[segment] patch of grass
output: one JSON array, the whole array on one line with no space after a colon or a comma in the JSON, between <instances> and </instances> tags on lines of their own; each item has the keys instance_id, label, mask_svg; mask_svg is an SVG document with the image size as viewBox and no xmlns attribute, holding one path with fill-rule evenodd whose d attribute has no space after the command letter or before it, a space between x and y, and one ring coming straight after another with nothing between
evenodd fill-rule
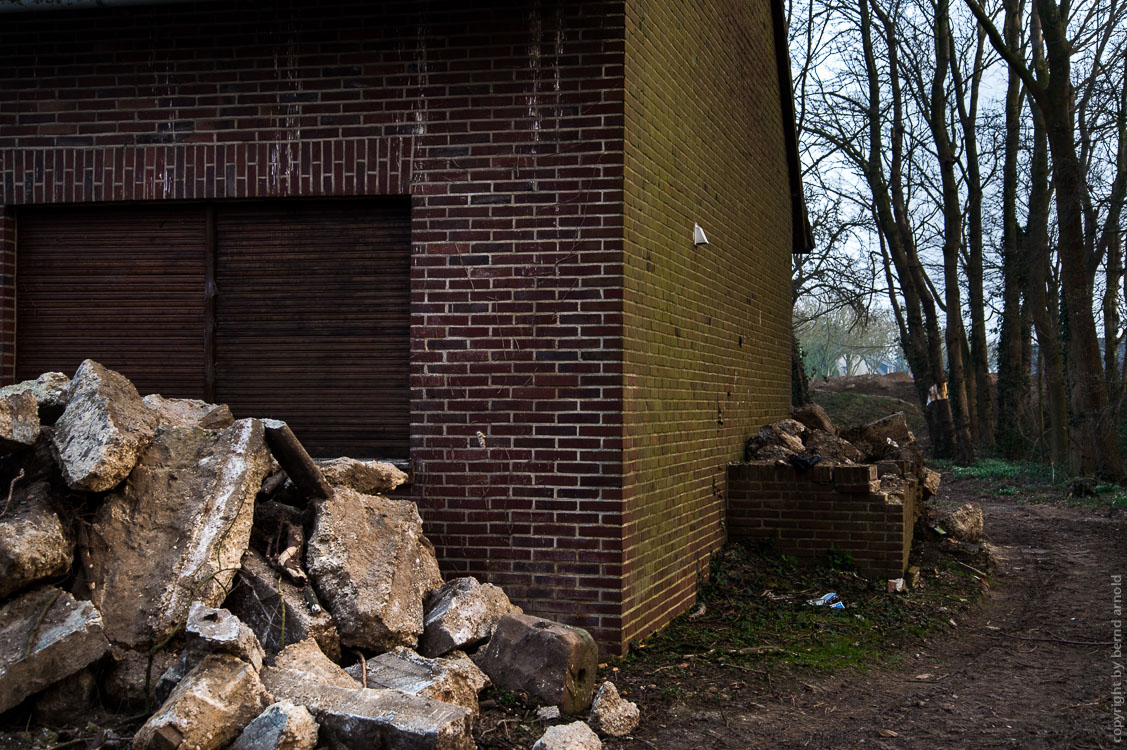
<instances>
[{"instance_id":1,"label":"patch of grass","mask_svg":"<svg viewBox=\"0 0 1127 750\"><path fill-rule=\"evenodd\" d=\"M904 646L933 630L949 626L948 619L967 608L981 593L982 583L943 555L925 568L920 587L903 593L888 593L885 579L867 579L852 571L839 568L798 566L772 552L732 543L713 564L711 577L702 584L699 598L704 607L673 621L668 627L636 646L619 667L626 673L674 669L673 675L686 674L706 662L778 674L824 673L844 667L864 667L895 659ZM807 601L835 591L846 605L844 609L808 605Z\"/></svg>"},{"instance_id":2,"label":"patch of grass","mask_svg":"<svg viewBox=\"0 0 1127 750\"><path fill-rule=\"evenodd\" d=\"M1059 472L1055 472L1050 465L1009 461L998 458L983 458L968 466L959 466L947 461L934 461L935 467L954 479L1000 480L1025 484L1030 483L1054 483L1065 479Z\"/></svg>"},{"instance_id":3,"label":"patch of grass","mask_svg":"<svg viewBox=\"0 0 1127 750\"><path fill-rule=\"evenodd\" d=\"M811 390L811 399L824 408L837 428L842 429L866 424L874 420L900 411L904 411L909 427L919 440L927 436L926 422L922 412L918 405L894 397L869 395L852 392L832 392Z\"/></svg>"}]
</instances>

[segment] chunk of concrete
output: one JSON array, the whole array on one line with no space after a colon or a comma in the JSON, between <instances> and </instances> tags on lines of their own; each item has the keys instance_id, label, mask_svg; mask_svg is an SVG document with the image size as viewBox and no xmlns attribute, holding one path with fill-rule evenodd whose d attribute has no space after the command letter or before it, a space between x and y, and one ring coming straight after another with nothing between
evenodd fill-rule
<instances>
[{"instance_id":1,"label":"chunk of concrete","mask_svg":"<svg viewBox=\"0 0 1127 750\"><path fill-rule=\"evenodd\" d=\"M201 400L176 398L167 398L159 394L149 394L142 399L144 404L156 413L161 423L184 427L201 427L207 429L221 429L231 426L235 421L228 404L212 404Z\"/></svg>"},{"instance_id":2,"label":"chunk of concrete","mask_svg":"<svg viewBox=\"0 0 1127 750\"><path fill-rule=\"evenodd\" d=\"M505 690L523 690L547 704L559 706L565 714L576 714L590 706L596 676L598 651L595 642L587 631L541 618L522 614L510 614L500 620L489 642L475 657L475 661L499 688Z\"/></svg>"},{"instance_id":3,"label":"chunk of concrete","mask_svg":"<svg viewBox=\"0 0 1127 750\"><path fill-rule=\"evenodd\" d=\"M38 582L65 575L70 569L74 554L75 542L68 525L64 524L58 513L59 500L49 482L36 482L28 485L16 485L6 512L0 519L0 598Z\"/></svg>"},{"instance_id":4,"label":"chunk of concrete","mask_svg":"<svg viewBox=\"0 0 1127 750\"><path fill-rule=\"evenodd\" d=\"M138 731L133 740L134 750L168 750L172 747L199 750L215 750L226 746L236 739L247 725L264 710L271 701L257 673L251 665L230 654L211 654L185 676L163 705Z\"/></svg>"},{"instance_id":5,"label":"chunk of concrete","mask_svg":"<svg viewBox=\"0 0 1127 750\"><path fill-rule=\"evenodd\" d=\"M612 682L606 680L596 693L588 720L591 726L601 735L619 737L629 735L638 726L640 714L638 706L634 703L623 699Z\"/></svg>"},{"instance_id":6,"label":"chunk of concrete","mask_svg":"<svg viewBox=\"0 0 1127 750\"><path fill-rule=\"evenodd\" d=\"M41 424L53 424L64 411L70 394L70 379L62 372L48 372L42 374L34 380L28 380L0 388L0 398L15 393L29 392L36 401L38 409L38 416Z\"/></svg>"},{"instance_id":7,"label":"chunk of concrete","mask_svg":"<svg viewBox=\"0 0 1127 750\"><path fill-rule=\"evenodd\" d=\"M937 494L941 479L940 473L929 468L922 466L918 469L921 482L922 497L925 501Z\"/></svg>"},{"instance_id":8,"label":"chunk of concrete","mask_svg":"<svg viewBox=\"0 0 1127 750\"><path fill-rule=\"evenodd\" d=\"M757 460L757 454L769 446L775 446L791 453L801 453L804 447L800 436L805 429L801 424L792 420L783 420L785 421L764 426L748 439L745 444L745 460Z\"/></svg>"},{"instance_id":9,"label":"chunk of concrete","mask_svg":"<svg viewBox=\"0 0 1127 750\"><path fill-rule=\"evenodd\" d=\"M487 676L463 653L457 652L449 658L428 659L405 647L398 647L392 651L367 659L364 664L356 664L346 670L349 675L363 683L365 687L391 689L461 706L475 714L479 712L478 693L490 684Z\"/></svg>"},{"instance_id":10,"label":"chunk of concrete","mask_svg":"<svg viewBox=\"0 0 1127 750\"><path fill-rule=\"evenodd\" d=\"M332 661L322 652L314 640L308 639L299 643L288 646L276 655L272 666L276 669L286 671L299 672L304 675L303 679L316 683L354 689L361 687L361 683Z\"/></svg>"},{"instance_id":11,"label":"chunk of concrete","mask_svg":"<svg viewBox=\"0 0 1127 750\"><path fill-rule=\"evenodd\" d=\"M223 652L230 653L250 663L258 670L262 668L264 652L259 640L251 629L226 609L210 607L196 600L190 605L188 617L185 625L186 639L186 649L190 659L202 659L203 655L214 652Z\"/></svg>"},{"instance_id":12,"label":"chunk of concrete","mask_svg":"<svg viewBox=\"0 0 1127 750\"><path fill-rule=\"evenodd\" d=\"M842 436L849 441L863 443L871 446L871 458L878 460L884 458L890 447L894 445L898 447L912 445L916 440L909 428L904 412L896 412L890 415L845 432Z\"/></svg>"},{"instance_id":13,"label":"chunk of concrete","mask_svg":"<svg viewBox=\"0 0 1127 750\"><path fill-rule=\"evenodd\" d=\"M414 647L423 631L423 598L443 584L432 544L423 536L421 519L414 502L364 494L339 486L328 499L319 503L313 531L306 549L308 567L318 593L336 620L343 644L381 651L400 645Z\"/></svg>"},{"instance_id":14,"label":"chunk of concrete","mask_svg":"<svg viewBox=\"0 0 1127 750\"><path fill-rule=\"evenodd\" d=\"M833 434L837 433L828 414L823 407L814 402L792 410L792 418L801 423L809 430L819 430Z\"/></svg>"},{"instance_id":15,"label":"chunk of concrete","mask_svg":"<svg viewBox=\"0 0 1127 750\"><path fill-rule=\"evenodd\" d=\"M225 602L225 606L253 631L267 653L276 653L289 644L313 638L324 653L334 660L340 659L341 654L339 637L332 617L310 594L287 580L282 574L270 567L262 554L249 548L243 558L237 584Z\"/></svg>"},{"instance_id":16,"label":"chunk of concrete","mask_svg":"<svg viewBox=\"0 0 1127 750\"><path fill-rule=\"evenodd\" d=\"M40 430L37 402L30 391L25 391L0 395L0 453L5 453L26 448L34 445Z\"/></svg>"},{"instance_id":17,"label":"chunk of concrete","mask_svg":"<svg viewBox=\"0 0 1127 750\"><path fill-rule=\"evenodd\" d=\"M169 636L186 615L190 603L197 599L212 607L222 603L249 542L255 496L270 462L260 422L248 418L220 431L162 425L121 492L110 495L96 514L91 541L93 600L105 617L107 636L116 643L136 648L147 647Z\"/></svg>"},{"instance_id":18,"label":"chunk of concrete","mask_svg":"<svg viewBox=\"0 0 1127 750\"><path fill-rule=\"evenodd\" d=\"M33 714L37 722L50 726L73 725L79 718L88 715L94 705L97 694L97 681L90 668L85 668L51 686L34 697Z\"/></svg>"},{"instance_id":19,"label":"chunk of concrete","mask_svg":"<svg viewBox=\"0 0 1127 750\"><path fill-rule=\"evenodd\" d=\"M141 454L152 440L158 420L156 414L144 404L132 383L122 375L91 360L85 360L71 381L71 394L65 410L56 423L52 438L58 462L68 486L76 490L100 492L113 488L129 475Z\"/></svg>"},{"instance_id":20,"label":"chunk of concrete","mask_svg":"<svg viewBox=\"0 0 1127 750\"><path fill-rule=\"evenodd\" d=\"M601 750L602 742L594 731L585 722L577 721L569 724L552 726L546 730L544 734L533 746L532 750Z\"/></svg>"},{"instance_id":21,"label":"chunk of concrete","mask_svg":"<svg viewBox=\"0 0 1127 750\"><path fill-rule=\"evenodd\" d=\"M500 618L507 614L522 614L521 608L511 603L502 589L491 584L481 584L472 577L452 579L427 598L425 605L424 631L419 643L419 653L429 657L440 656L455 649L468 648L488 640Z\"/></svg>"},{"instance_id":22,"label":"chunk of concrete","mask_svg":"<svg viewBox=\"0 0 1127 750\"><path fill-rule=\"evenodd\" d=\"M176 684L166 685L162 694L160 681L163 674L171 670L182 658L182 649L174 641L152 655L151 670L148 651L139 651L112 645L110 651L112 659L102 674L101 686L105 695L107 708L120 712L138 712L152 706L161 704ZM185 667L176 681L190 670Z\"/></svg>"},{"instance_id":23,"label":"chunk of concrete","mask_svg":"<svg viewBox=\"0 0 1127 750\"><path fill-rule=\"evenodd\" d=\"M342 486L364 494L373 495L391 492L409 480L407 474L389 462L367 461L346 457L341 457L317 462L325 479L333 486Z\"/></svg>"},{"instance_id":24,"label":"chunk of concrete","mask_svg":"<svg viewBox=\"0 0 1127 750\"><path fill-rule=\"evenodd\" d=\"M289 701L283 700L269 706L245 728L236 741L230 746L229 750L312 750L316 747L319 727L311 713L303 706L297 705Z\"/></svg>"},{"instance_id":25,"label":"chunk of concrete","mask_svg":"<svg viewBox=\"0 0 1127 750\"><path fill-rule=\"evenodd\" d=\"M304 706L312 712L321 726L320 742L335 750L351 750L355 748L370 747L392 750L469 750L475 747L471 733L474 715L465 708L394 690L363 688L350 688L316 682L301 670L267 667L262 672L263 682L273 696Z\"/></svg>"},{"instance_id":26,"label":"chunk of concrete","mask_svg":"<svg viewBox=\"0 0 1127 750\"><path fill-rule=\"evenodd\" d=\"M981 506L975 503L967 503L954 510L945 510L940 513L940 524L951 536L960 541L974 543L981 541L983 533L984 521Z\"/></svg>"},{"instance_id":27,"label":"chunk of concrete","mask_svg":"<svg viewBox=\"0 0 1127 750\"><path fill-rule=\"evenodd\" d=\"M0 714L17 705L29 696L80 671L101 657L110 646L102 632L102 618L91 603L74 599L70 594L54 587L43 587L28 592L4 604L0 609Z\"/></svg>"}]
</instances>

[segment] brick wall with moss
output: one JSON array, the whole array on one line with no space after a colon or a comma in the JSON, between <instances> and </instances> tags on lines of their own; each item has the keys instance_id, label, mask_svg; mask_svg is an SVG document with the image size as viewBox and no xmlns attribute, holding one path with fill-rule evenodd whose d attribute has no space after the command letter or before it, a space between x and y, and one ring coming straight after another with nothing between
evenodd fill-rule
<instances>
[{"instance_id":1,"label":"brick wall with moss","mask_svg":"<svg viewBox=\"0 0 1127 750\"><path fill-rule=\"evenodd\" d=\"M724 464L740 457L744 438L757 426L785 416L789 400L791 207L769 2L762 0L627 0L625 65L624 316L624 641L648 634L694 603L697 575L706 568L709 554L724 541ZM693 222L705 228L710 245L693 247Z\"/></svg>"}]
</instances>

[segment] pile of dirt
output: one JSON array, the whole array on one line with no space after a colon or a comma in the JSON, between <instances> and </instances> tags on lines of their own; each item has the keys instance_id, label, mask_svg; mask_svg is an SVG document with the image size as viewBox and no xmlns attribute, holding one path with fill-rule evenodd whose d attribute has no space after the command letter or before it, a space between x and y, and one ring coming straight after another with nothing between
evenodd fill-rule
<instances>
[{"instance_id":1,"label":"pile of dirt","mask_svg":"<svg viewBox=\"0 0 1127 750\"><path fill-rule=\"evenodd\" d=\"M125 377L88 359L71 379L54 372L0 391L0 482L11 491L0 509L0 714L17 714L50 725L89 715L98 703L122 715L143 711L148 717L131 741L134 748L309 748L319 747L472 748L479 692L491 684L575 715L594 707L587 720L600 734L613 735L634 729L638 713L606 682L596 697L597 647L587 631L521 613L500 588L467 577L444 581L414 502L387 496L409 478L393 465L345 458L315 463L283 421L235 418L225 405L141 395ZM122 747L126 737L102 732L99 747Z\"/></svg>"},{"instance_id":2,"label":"pile of dirt","mask_svg":"<svg viewBox=\"0 0 1127 750\"><path fill-rule=\"evenodd\" d=\"M938 490L939 474L924 466L922 453L903 413L898 412L857 427L838 432L825 410L815 403L792 410L792 417L763 427L746 441L744 462L766 462L794 466L803 471L815 465L832 466L896 462L902 471L917 476L924 491L924 499L931 497Z\"/></svg>"}]
</instances>

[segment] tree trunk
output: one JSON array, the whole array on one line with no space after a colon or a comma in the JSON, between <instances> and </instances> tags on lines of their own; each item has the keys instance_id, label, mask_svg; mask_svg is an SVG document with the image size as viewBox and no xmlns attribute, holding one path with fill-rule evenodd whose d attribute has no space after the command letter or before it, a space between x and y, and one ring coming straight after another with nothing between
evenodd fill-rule
<instances>
[{"instance_id":1,"label":"tree trunk","mask_svg":"<svg viewBox=\"0 0 1127 750\"><path fill-rule=\"evenodd\" d=\"M1021 81L1017 71L1009 68L1005 104L1005 132L1002 174L1003 181L1002 202L1003 227L1002 242L1002 312L998 350L997 415L996 444L1002 455L1012 460L1022 457L1025 452L1022 423L1029 390L1029 382L1022 368L1022 292L1026 284L1027 272L1024 260L1018 249L1017 196L1017 170L1021 123ZM1022 0L1005 0L1005 43L1012 49L1019 48L1022 6Z\"/></svg>"},{"instance_id":2,"label":"tree trunk","mask_svg":"<svg viewBox=\"0 0 1127 750\"><path fill-rule=\"evenodd\" d=\"M1071 101L1072 97L1070 47L1065 21L1053 0L1036 0L1045 41L1049 78L1038 104L1044 116L1053 163L1058 226L1058 254L1061 265L1061 287L1068 323L1068 347L1067 372L1070 389L1070 404L1074 424L1069 441L1069 471L1081 475L1098 473L1119 478L1123 469L1115 436L1113 414L1109 406L1092 307L1092 280L1086 269L1087 253L1084 234L1083 193L1086 189L1075 146L1075 131Z\"/></svg>"},{"instance_id":3,"label":"tree trunk","mask_svg":"<svg viewBox=\"0 0 1127 750\"><path fill-rule=\"evenodd\" d=\"M948 106L946 96L946 79L951 57L949 13L949 0L936 0L935 24L934 28L936 61L931 87L930 115L928 119L938 158L942 185L944 282L946 302L946 323L945 340L948 360L950 407L954 423L954 461L965 465L974 462L974 451L970 425L970 412L966 386L966 371L963 352L965 336L962 319L959 267L959 253L962 243L962 210L955 170L955 156L947 128Z\"/></svg>"}]
</instances>

